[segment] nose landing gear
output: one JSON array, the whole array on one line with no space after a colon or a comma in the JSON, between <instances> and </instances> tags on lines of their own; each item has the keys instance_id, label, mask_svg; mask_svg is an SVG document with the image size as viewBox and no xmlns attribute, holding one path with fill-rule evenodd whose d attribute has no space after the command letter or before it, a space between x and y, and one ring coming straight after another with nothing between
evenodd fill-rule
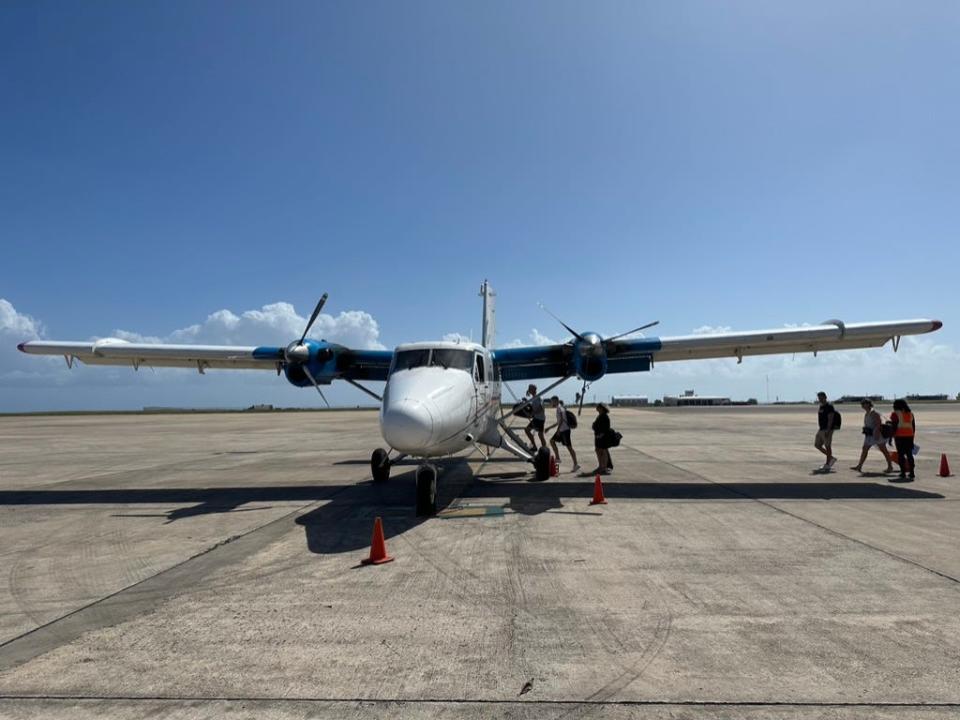
<instances>
[{"instance_id":1,"label":"nose landing gear","mask_svg":"<svg viewBox=\"0 0 960 720\"><path fill-rule=\"evenodd\" d=\"M438 472L436 466L429 464L424 464L419 467L416 474L416 516L425 516L434 515L437 510L437 484Z\"/></svg>"},{"instance_id":2,"label":"nose landing gear","mask_svg":"<svg viewBox=\"0 0 960 720\"><path fill-rule=\"evenodd\" d=\"M382 448L376 448L371 455L371 471L374 482L384 482L389 479L391 464L387 451Z\"/></svg>"}]
</instances>

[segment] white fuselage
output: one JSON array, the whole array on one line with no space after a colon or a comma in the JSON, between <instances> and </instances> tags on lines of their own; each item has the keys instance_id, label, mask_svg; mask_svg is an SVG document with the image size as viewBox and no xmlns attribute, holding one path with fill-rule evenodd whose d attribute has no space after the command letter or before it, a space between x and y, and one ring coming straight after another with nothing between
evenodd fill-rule
<instances>
[{"instance_id":1,"label":"white fuselage","mask_svg":"<svg viewBox=\"0 0 960 720\"><path fill-rule=\"evenodd\" d=\"M381 433L389 446L400 453L415 457L438 457L455 453L479 443L493 445L498 443L497 415L500 405L500 381L494 378L494 369L489 351L481 345L470 343L436 342L401 345L395 350L393 366L384 391L380 414Z\"/></svg>"}]
</instances>

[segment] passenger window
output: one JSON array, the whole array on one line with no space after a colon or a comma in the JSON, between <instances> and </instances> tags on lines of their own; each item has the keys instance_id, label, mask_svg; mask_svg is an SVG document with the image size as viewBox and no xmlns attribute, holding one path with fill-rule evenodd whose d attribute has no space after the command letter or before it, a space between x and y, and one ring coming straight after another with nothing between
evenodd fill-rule
<instances>
[{"instance_id":1,"label":"passenger window","mask_svg":"<svg viewBox=\"0 0 960 720\"><path fill-rule=\"evenodd\" d=\"M476 358L475 365L475 379L481 383L485 382L484 377L484 363L482 355L478 354L474 357Z\"/></svg>"}]
</instances>

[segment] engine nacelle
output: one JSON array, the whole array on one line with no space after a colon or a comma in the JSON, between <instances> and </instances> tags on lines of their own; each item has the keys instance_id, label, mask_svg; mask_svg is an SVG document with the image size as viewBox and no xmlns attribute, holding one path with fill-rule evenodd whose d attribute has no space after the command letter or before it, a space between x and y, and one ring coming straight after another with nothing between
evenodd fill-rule
<instances>
[{"instance_id":1,"label":"engine nacelle","mask_svg":"<svg viewBox=\"0 0 960 720\"><path fill-rule=\"evenodd\" d=\"M607 372L607 353L603 340L598 333L587 332L574 341L572 361L577 376L583 380L590 382L600 379Z\"/></svg>"},{"instance_id":2,"label":"engine nacelle","mask_svg":"<svg viewBox=\"0 0 960 720\"><path fill-rule=\"evenodd\" d=\"M346 349L341 345L308 339L301 344L309 350L307 359L302 360L298 357L296 361L289 361L284 364L284 373L288 382L299 387L311 387L313 383L305 370L305 366L320 385L329 385L337 376L337 356ZM302 350L298 349L298 356L302 355Z\"/></svg>"}]
</instances>

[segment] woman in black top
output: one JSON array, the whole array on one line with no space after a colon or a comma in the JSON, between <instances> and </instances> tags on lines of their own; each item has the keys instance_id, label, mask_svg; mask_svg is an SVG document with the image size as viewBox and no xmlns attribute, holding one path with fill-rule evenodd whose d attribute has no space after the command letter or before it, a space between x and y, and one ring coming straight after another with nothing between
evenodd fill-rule
<instances>
[{"instance_id":1,"label":"woman in black top","mask_svg":"<svg viewBox=\"0 0 960 720\"><path fill-rule=\"evenodd\" d=\"M592 429L595 436L595 449L598 461L598 465L596 470L591 474L608 474L613 467L610 457L607 441L611 430L611 423L608 409L603 403L598 403L596 407L598 415L592 425Z\"/></svg>"}]
</instances>

